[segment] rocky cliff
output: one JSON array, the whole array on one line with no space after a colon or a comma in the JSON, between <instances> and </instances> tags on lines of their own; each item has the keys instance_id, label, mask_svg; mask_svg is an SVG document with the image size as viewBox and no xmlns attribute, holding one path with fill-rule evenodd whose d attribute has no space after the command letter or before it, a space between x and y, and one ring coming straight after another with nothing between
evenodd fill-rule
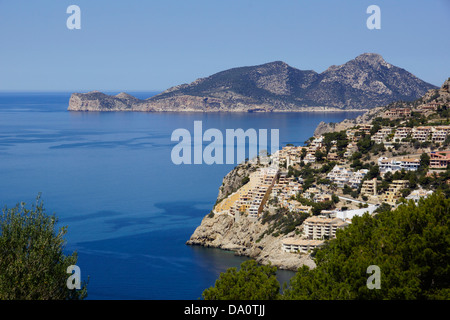
<instances>
[{"instance_id":1,"label":"rocky cliff","mask_svg":"<svg viewBox=\"0 0 450 320\"><path fill-rule=\"evenodd\" d=\"M376 107L353 119L344 119L343 121L336 123L328 123L321 121L314 131L314 136L319 136L325 133L330 132L336 132L349 129L359 124L369 124L374 117L380 114L386 107Z\"/></svg>"},{"instance_id":2,"label":"rocky cliff","mask_svg":"<svg viewBox=\"0 0 450 320\"><path fill-rule=\"evenodd\" d=\"M200 245L205 247L218 248L233 251L238 255L246 256L255 260L261 264L270 264L280 269L295 271L304 264L314 269L315 264L309 255L303 255L292 253L287 253L282 250L282 240L293 235L287 235L275 237L271 235L265 235L262 239L258 241L260 237L269 227L269 225L264 225L258 220L251 220L244 216L237 221L232 217L226 214L221 215L205 216L200 224L187 242L188 245Z\"/></svg>"},{"instance_id":3,"label":"rocky cliff","mask_svg":"<svg viewBox=\"0 0 450 320\"><path fill-rule=\"evenodd\" d=\"M312 70L298 70L281 61L277 61L257 66L234 68L220 72L205 78L201 78L189 84L184 84L173 87L151 98L140 100L124 93L114 96L109 96L96 91L87 93L74 93L70 99L68 111L147 111L230 112L287 112L310 111L334 111L354 109L368 109L399 100L412 100L420 98L426 91L437 87L425 82L403 69L389 64L379 54L365 53L342 65L330 67L320 74Z\"/></svg>"},{"instance_id":4,"label":"rocky cliff","mask_svg":"<svg viewBox=\"0 0 450 320\"><path fill-rule=\"evenodd\" d=\"M246 256L256 260L258 263L265 264L270 263L278 268L295 271L302 265L307 265L314 269L315 265L310 256L283 252L281 243L282 239L292 236L292 234L281 235L276 237L266 232L271 227L270 223L262 223L260 219L256 220L247 218L247 216L242 216L237 219L227 214L208 214L203 219L201 223L196 229L186 244L191 245L196 245L233 251L238 255ZM257 165L252 165L249 163L245 163L239 165L224 177L217 200L219 202L238 189L245 183L245 179L249 174L257 169Z\"/></svg>"}]
</instances>

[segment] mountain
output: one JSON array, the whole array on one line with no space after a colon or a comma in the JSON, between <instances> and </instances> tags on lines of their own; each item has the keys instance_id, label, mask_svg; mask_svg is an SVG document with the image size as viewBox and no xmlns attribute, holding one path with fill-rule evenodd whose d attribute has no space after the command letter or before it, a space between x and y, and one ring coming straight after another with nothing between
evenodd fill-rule
<instances>
[{"instance_id":1,"label":"mountain","mask_svg":"<svg viewBox=\"0 0 450 320\"><path fill-rule=\"evenodd\" d=\"M281 61L277 61L256 66L234 68L220 72L205 78L200 78L189 84L178 85L148 99L140 100L124 93L115 96L111 96L95 91L87 93L74 93L71 97L68 110L75 111L236 111L242 112L271 111L300 111L333 110L368 109L400 100L410 101L419 98L427 91L436 87L421 80L404 69L388 64L379 54L365 53L339 66L332 66L320 74L312 70L298 70Z\"/></svg>"},{"instance_id":2,"label":"mountain","mask_svg":"<svg viewBox=\"0 0 450 320\"><path fill-rule=\"evenodd\" d=\"M314 136L319 136L329 132L336 132L349 129L358 125L366 124L370 125L375 118L382 117L387 110L393 109L406 108L410 109L416 113L426 116L432 123L434 117L429 118L433 114L439 118L446 118L443 114L437 115L438 109L447 110L450 105L450 77L442 85L439 89L431 89L425 93L422 97L412 101L395 101L387 105L376 107L353 119L346 119L338 123L326 123L322 121L315 129ZM427 114L423 112L422 106L432 107L433 106L441 106Z\"/></svg>"}]
</instances>

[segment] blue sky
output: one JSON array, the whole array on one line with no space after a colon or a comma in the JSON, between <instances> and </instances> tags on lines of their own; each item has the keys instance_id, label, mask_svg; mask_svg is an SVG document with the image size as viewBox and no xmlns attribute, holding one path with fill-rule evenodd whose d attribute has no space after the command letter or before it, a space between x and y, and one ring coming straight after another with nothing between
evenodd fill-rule
<instances>
[{"instance_id":1,"label":"blue sky","mask_svg":"<svg viewBox=\"0 0 450 320\"><path fill-rule=\"evenodd\" d=\"M254 65L281 60L296 68L321 72L331 65L339 65L365 52L378 52L390 63L408 70L423 80L439 86L450 76L450 0L409 1L401 0L159 0L140 1L136 0L69 0L0 0L0 91L88 91L92 90L113 91L158 91L233 67ZM67 7L74 4L81 8L81 30L70 30L66 27ZM366 27L367 7L374 4L381 8L381 30L370 30Z\"/></svg>"}]
</instances>

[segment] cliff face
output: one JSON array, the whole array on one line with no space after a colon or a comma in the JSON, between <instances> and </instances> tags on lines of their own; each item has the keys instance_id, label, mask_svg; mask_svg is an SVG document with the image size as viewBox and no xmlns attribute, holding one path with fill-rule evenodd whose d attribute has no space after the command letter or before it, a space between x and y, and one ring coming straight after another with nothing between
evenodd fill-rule
<instances>
[{"instance_id":1,"label":"cliff face","mask_svg":"<svg viewBox=\"0 0 450 320\"><path fill-rule=\"evenodd\" d=\"M145 100L140 100L125 94L110 96L94 91L86 94L74 93L67 108L72 111L159 111L242 112L255 112L328 111L348 109L368 109L398 100L415 100L427 91L436 87L421 80L405 70L389 64L378 54L365 53L340 66L332 66L320 74L312 70L300 70L292 67L281 61L277 61L257 66L234 68L220 72L205 78L201 78L189 84L183 84L168 89L160 94Z\"/></svg>"},{"instance_id":2,"label":"cliff face","mask_svg":"<svg viewBox=\"0 0 450 320\"><path fill-rule=\"evenodd\" d=\"M258 238L270 227L267 225L263 225L258 221L250 220L246 217L240 217L239 221L234 221L234 217L224 214L212 217L206 216L187 242L188 245L200 245L206 247L217 248L234 251L238 255L246 256L256 260L259 264L266 264L270 263L278 268L295 271L304 264L314 269L315 264L309 255L304 255L282 252L282 240L290 235L275 237L266 234L261 240L257 242Z\"/></svg>"},{"instance_id":3,"label":"cliff face","mask_svg":"<svg viewBox=\"0 0 450 320\"><path fill-rule=\"evenodd\" d=\"M270 227L270 223L262 224L260 220L255 220L249 219L245 216L242 216L237 219L226 214L215 214L214 216L206 215L200 224L185 244L192 245L197 245L233 251L238 255L246 256L256 260L258 263L265 264L269 263L281 269L285 269L295 271L302 265L307 265L314 269L315 265L310 257L297 254L287 253L282 251L282 247L281 240L292 235L287 235L275 237L271 235L264 234ZM224 177L222 186L219 188L218 202L222 200L244 185L245 179L249 174L257 169L257 165L252 165L248 163L244 163L239 165Z\"/></svg>"}]
</instances>

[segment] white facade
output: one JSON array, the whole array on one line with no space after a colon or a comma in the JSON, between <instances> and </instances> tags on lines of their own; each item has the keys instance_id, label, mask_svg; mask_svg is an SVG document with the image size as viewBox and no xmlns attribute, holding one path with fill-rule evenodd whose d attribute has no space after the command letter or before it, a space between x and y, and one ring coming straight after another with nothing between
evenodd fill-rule
<instances>
[{"instance_id":1,"label":"white facade","mask_svg":"<svg viewBox=\"0 0 450 320\"><path fill-rule=\"evenodd\" d=\"M379 159L378 157L378 165L381 173L400 171L403 169L407 171L416 171L420 166L420 160L415 158L392 159L384 157L380 157Z\"/></svg>"},{"instance_id":2,"label":"white facade","mask_svg":"<svg viewBox=\"0 0 450 320\"><path fill-rule=\"evenodd\" d=\"M297 253L301 253L305 254L320 246L324 244L324 241L316 240L309 240L301 239L290 238L282 240L282 249L284 252Z\"/></svg>"},{"instance_id":3,"label":"white facade","mask_svg":"<svg viewBox=\"0 0 450 320\"><path fill-rule=\"evenodd\" d=\"M305 220L303 224L303 230L304 236L308 239L317 240L321 240L326 238L331 239L335 237L337 229L342 228L348 225L348 223L338 218L330 218L322 216L314 216Z\"/></svg>"},{"instance_id":4,"label":"white facade","mask_svg":"<svg viewBox=\"0 0 450 320\"><path fill-rule=\"evenodd\" d=\"M338 186L336 187L342 188L346 185L350 185L352 188L356 188L360 185L363 178L368 173L368 169L362 169L355 172L351 171L353 170L346 169L337 165L328 173L327 178L333 182Z\"/></svg>"}]
</instances>

